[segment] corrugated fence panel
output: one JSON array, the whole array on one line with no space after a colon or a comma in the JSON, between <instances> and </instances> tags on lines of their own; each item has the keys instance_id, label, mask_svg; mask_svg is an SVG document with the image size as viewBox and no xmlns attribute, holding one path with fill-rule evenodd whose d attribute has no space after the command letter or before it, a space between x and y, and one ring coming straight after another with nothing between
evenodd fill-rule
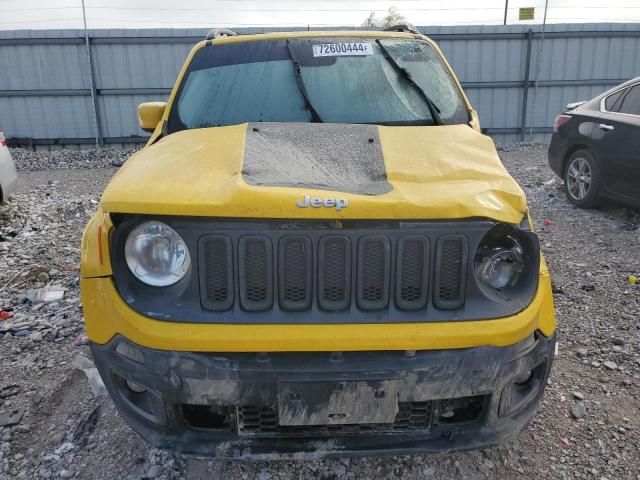
<instances>
[{"instance_id":1,"label":"corrugated fence panel","mask_svg":"<svg viewBox=\"0 0 640 480\"><path fill-rule=\"evenodd\" d=\"M40 139L74 139L93 138L93 116L90 97L76 96L30 96L28 97L0 97L0 127L7 131L9 137Z\"/></svg>"},{"instance_id":2,"label":"corrugated fence panel","mask_svg":"<svg viewBox=\"0 0 640 480\"><path fill-rule=\"evenodd\" d=\"M154 101L166 101L169 96L149 95L108 95L99 97L100 112L105 138L114 137L147 136L148 134L139 128L137 120L137 107L140 103Z\"/></svg>"},{"instance_id":3,"label":"corrugated fence panel","mask_svg":"<svg viewBox=\"0 0 640 480\"><path fill-rule=\"evenodd\" d=\"M184 44L98 44L93 46L93 50L99 89L132 88L171 88L185 59L190 51L191 46Z\"/></svg>"},{"instance_id":4,"label":"corrugated fence panel","mask_svg":"<svg viewBox=\"0 0 640 480\"><path fill-rule=\"evenodd\" d=\"M0 90L23 90L76 89L89 88L90 84L88 75L86 53L83 45L27 45L5 46L0 45L0 68L8 74L0 76Z\"/></svg>"},{"instance_id":5,"label":"corrugated fence panel","mask_svg":"<svg viewBox=\"0 0 640 480\"><path fill-rule=\"evenodd\" d=\"M74 30L48 30L0 31L0 73L10 72L10 76L0 74L0 124L10 138L34 139L46 143L51 141L90 143L94 141L95 121L91 89L96 88L98 118L105 141L121 141L125 137L141 138L147 135L137 127L136 106L143 101L165 100L185 59L193 45L205 36L207 29L111 29L89 31L95 78L92 86L82 31ZM420 31L434 38L463 84L470 101L479 113L482 127L501 141L515 141L521 138L527 67L527 52L530 45L529 82L526 116L526 138L543 139L548 136L555 116L568 102L590 98L611 87L617 82L640 75L640 26L636 24L556 24L546 26L543 41L540 25L419 27ZM238 29L238 33L258 33L271 29ZM533 39L529 45L528 32L532 28ZM534 137L528 137L532 126Z\"/></svg>"}]
</instances>

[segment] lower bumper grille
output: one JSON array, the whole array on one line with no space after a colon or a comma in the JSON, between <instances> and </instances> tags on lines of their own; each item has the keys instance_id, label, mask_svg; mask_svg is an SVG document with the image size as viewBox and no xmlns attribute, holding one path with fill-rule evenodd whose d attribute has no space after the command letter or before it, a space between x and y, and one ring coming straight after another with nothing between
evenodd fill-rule
<instances>
[{"instance_id":1,"label":"lower bumper grille","mask_svg":"<svg viewBox=\"0 0 640 480\"><path fill-rule=\"evenodd\" d=\"M243 406L238 408L238 431L240 435L254 436L261 435L267 436L274 435L282 436L311 435L327 436L356 434L364 432L375 432L379 433L415 430L425 432L429 431L432 423L433 401L423 402L402 402L397 405L399 409L393 424L346 424L324 425L286 426L279 425L278 412L277 407Z\"/></svg>"},{"instance_id":2,"label":"lower bumper grille","mask_svg":"<svg viewBox=\"0 0 640 480\"><path fill-rule=\"evenodd\" d=\"M476 396L442 400L407 402L399 402L397 414L392 424L354 424L285 426L279 425L278 410L277 406L242 406L237 408L237 424L238 434L244 436L284 437L293 436L329 436L354 435L366 432L380 434L406 432L429 433L435 427L439 426L447 428L457 424L464 424L478 421L485 413L489 398L487 395Z\"/></svg>"}]
</instances>

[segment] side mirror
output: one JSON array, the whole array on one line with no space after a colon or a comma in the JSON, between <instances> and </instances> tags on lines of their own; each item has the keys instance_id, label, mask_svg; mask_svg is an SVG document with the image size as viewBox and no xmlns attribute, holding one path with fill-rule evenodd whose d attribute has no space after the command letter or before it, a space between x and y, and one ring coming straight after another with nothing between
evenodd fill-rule
<instances>
[{"instance_id":1,"label":"side mirror","mask_svg":"<svg viewBox=\"0 0 640 480\"><path fill-rule=\"evenodd\" d=\"M470 114L470 120L468 123L473 129L479 132L481 132L479 117L477 112L475 109L471 109Z\"/></svg>"},{"instance_id":2,"label":"side mirror","mask_svg":"<svg viewBox=\"0 0 640 480\"><path fill-rule=\"evenodd\" d=\"M137 110L138 116L138 120L140 128L148 132L153 132L162 119L166 106L166 102L146 102L139 105Z\"/></svg>"}]
</instances>

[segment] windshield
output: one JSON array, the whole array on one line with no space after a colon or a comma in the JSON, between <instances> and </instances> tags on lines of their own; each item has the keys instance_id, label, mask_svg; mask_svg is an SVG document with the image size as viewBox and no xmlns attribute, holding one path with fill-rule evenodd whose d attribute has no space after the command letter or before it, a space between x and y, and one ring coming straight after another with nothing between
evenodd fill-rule
<instances>
[{"instance_id":1,"label":"windshield","mask_svg":"<svg viewBox=\"0 0 640 480\"><path fill-rule=\"evenodd\" d=\"M302 122L359 123L393 125L459 124L469 122L469 117L460 92L438 54L428 43L417 40L393 39L333 38L303 38L235 43L204 47L196 53L179 88L169 120L168 131L252 122Z\"/></svg>"}]
</instances>

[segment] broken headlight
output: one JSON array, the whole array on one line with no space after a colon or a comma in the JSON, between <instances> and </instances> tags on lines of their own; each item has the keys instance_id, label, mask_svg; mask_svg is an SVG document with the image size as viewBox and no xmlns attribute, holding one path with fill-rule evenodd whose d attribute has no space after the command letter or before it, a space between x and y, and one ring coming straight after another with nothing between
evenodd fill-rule
<instances>
[{"instance_id":1,"label":"broken headlight","mask_svg":"<svg viewBox=\"0 0 640 480\"><path fill-rule=\"evenodd\" d=\"M480 242L474 258L474 273L479 287L490 297L496 297L507 300L511 297L510 293L516 293L524 286L523 284L535 280L539 261L538 244L532 240L533 233L521 231L509 225L503 224L498 224L491 229Z\"/></svg>"},{"instance_id":2,"label":"broken headlight","mask_svg":"<svg viewBox=\"0 0 640 480\"><path fill-rule=\"evenodd\" d=\"M190 266L191 261L188 248L181 236L169 226L161 222L149 221L139 225L130 232L125 244L125 257L127 265L134 276L145 284L158 287L166 287L174 284L185 276Z\"/></svg>"}]
</instances>

